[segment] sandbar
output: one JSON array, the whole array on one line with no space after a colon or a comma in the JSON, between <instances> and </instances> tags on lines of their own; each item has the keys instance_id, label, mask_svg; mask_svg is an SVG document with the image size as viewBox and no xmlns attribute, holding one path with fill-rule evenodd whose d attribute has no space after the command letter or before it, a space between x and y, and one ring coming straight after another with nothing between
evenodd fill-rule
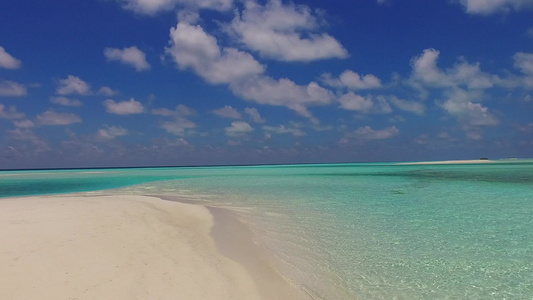
<instances>
[{"instance_id":1,"label":"sandbar","mask_svg":"<svg viewBox=\"0 0 533 300\"><path fill-rule=\"evenodd\" d=\"M223 242L229 231L214 230L214 217L207 207L163 200L155 197L126 195L92 196L60 195L0 199L0 295L6 299L212 299L304 299L297 289L286 282L268 267L264 268L260 265L254 270L232 258L230 243L237 250L239 236L224 245L217 245L213 236L213 231ZM222 211L217 211L218 218L224 218Z\"/></svg>"},{"instance_id":2,"label":"sandbar","mask_svg":"<svg viewBox=\"0 0 533 300\"><path fill-rule=\"evenodd\" d=\"M413 162L397 163L397 165L423 165L442 164L467 164L488 163L493 163L497 161L491 160L483 160L477 159L479 160L456 160L438 161L418 162Z\"/></svg>"}]
</instances>

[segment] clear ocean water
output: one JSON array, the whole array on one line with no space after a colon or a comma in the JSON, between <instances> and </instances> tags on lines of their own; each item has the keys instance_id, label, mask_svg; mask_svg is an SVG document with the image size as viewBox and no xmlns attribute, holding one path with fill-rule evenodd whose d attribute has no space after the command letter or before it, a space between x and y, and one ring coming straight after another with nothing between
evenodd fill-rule
<instances>
[{"instance_id":1,"label":"clear ocean water","mask_svg":"<svg viewBox=\"0 0 533 300\"><path fill-rule=\"evenodd\" d=\"M281 273L318 299L533 299L533 161L519 161L480 164L458 165L337 164L229 167L163 168L25 171L0 171L0 197L79 192L155 195L170 199L184 199L202 204L233 209L252 229L256 241L270 254Z\"/></svg>"}]
</instances>

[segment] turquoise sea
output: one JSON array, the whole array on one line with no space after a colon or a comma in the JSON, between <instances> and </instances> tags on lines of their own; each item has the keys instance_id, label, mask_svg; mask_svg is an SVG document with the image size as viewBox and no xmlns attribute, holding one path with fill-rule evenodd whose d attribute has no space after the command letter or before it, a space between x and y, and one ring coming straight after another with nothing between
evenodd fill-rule
<instances>
[{"instance_id":1,"label":"turquoise sea","mask_svg":"<svg viewBox=\"0 0 533 300\"><path fill-rule=\"evenodd\" d=\"M206 205L229 208L237 212L242 220L251 227L257 243L267 251L282 274L318 299L533 299L533 160L479 164L431 165L357 164L284 165L274 166L153 168L17 171L0 171L0 197L80 192L154 195L169 199L183 199Z\"/></svg>"}]
</instances>

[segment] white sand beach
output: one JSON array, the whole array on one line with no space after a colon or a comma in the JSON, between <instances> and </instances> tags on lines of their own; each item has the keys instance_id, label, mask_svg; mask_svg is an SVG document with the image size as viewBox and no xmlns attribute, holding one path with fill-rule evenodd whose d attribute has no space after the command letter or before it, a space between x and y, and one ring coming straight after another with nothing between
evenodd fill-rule
<instances>
[{"instance_id":1,"label":"white sand beach","mask_svg":"<svg viewBox=\"0 0 533 300\"><path fill-rule=\"evenodd\" d=\"M87 196L67 195L0 199L0 293L3 299L228 299L303 299L307 298L301 291L289 284L262 260L253 254L252 242L246 234L238 231L228 240L228 230L234 230L237 220L227 221L215 230L216 243L212 233L215 218L206 207L162 200L158 198L142 196ZM216 217L224 219L223 213L218 212ZM245 253L243 263L237 260Z\"/></svg>"},{"instance_id":2,"label":"white sand beach","mask_svg":"<svg viewBox=\"0 0 533 300\"><path fill-rule=\"evenodd\" d=\"M411 162L399 163L396 165L422 165L441 164L467 164L488 163L493 163L496 161L490 160L483 160L477 159L479 160L456 160L438 161L418 162Z\"/></svg>"}]
</instances>

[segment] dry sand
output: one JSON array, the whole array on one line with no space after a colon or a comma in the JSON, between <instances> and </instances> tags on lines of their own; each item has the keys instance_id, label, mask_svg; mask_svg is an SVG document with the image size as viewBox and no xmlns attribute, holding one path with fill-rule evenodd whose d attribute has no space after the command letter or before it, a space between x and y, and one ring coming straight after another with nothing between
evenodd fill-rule
<instances>
[{"instance_id":1,"label":"dry sand","mask_svg":"<svg viewBox=\"0 0 533 300\"><path fill-rule=\"evenodd\" d=\"M496 161L488 160L449 160L447 161L439 161L419 162L413 162L399 163L396 165L419 165L438 164L466 164L487 163L493 163Z\"/></svg>"},{"instance_id":2,"label":"dry sand","mask_svg":"<svg viewBox=\"0 0 533 300\"><path fill-rule=\"evenodd\" d=\"M262 261L259 265L250 260L253 255L248 255L244 264L236 261L240 253L236 252L231 255L232 249L240 249L239 240L248 237L240 235L224 244L224 239L228 234L227 224L216 230L218 246L211 234L214 221L213 216L206 207L168 201L146 196L48 196L44 197L11 198L0 199L0 294L3 299L100 299L304 299L300 291L287 283ZM223 212L218 212L217 218L223 218Z\"/></svg>"}]
</instances>

